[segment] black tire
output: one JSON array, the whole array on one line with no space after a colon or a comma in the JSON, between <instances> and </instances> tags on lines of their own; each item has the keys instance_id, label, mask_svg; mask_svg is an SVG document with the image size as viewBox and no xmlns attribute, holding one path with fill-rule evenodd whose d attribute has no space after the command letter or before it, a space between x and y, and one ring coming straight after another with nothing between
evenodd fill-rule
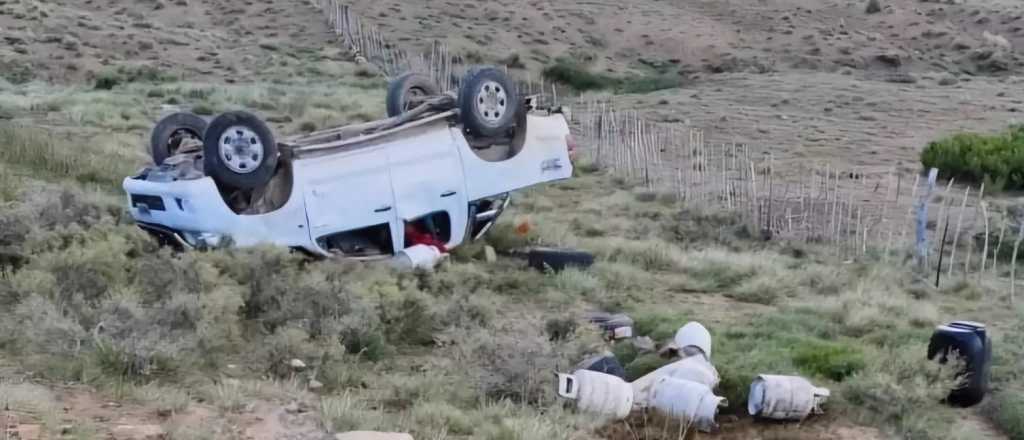
<instances>
[{"instance_id":1,"label":"black tire","mask_svg":"<svg viewBox=\"0 0 1024 440\"><path fill-rule=\"evenodd\" d=\"M440 95L439 87L428 77L424 75L416 73L406 73L391 81L388 86L386 102L387 116L392 117L398 116L416 107L422 102L423 98Z\"/></svg>"},{"instance_id":2,"label":"black tire","mask_svg":"<svg viewBox=\"0 0 1024 440\"><path fill-rule=\"evenodd\" d=\"M204 154L205 172L219 183L235 189L245 190L258 188L267 184L273 176L278 162L278 150L276 142L269 127L255 115L241 111L223 113L211 121L204 135ZM262 153L258 154L256 149L248 150L249 146L259 146ZM223 143L226 147L223 156L221 147Z\"/></svg>"},{"instance_id":3,"label":"black tire","mask_svg":"<svg viewBox=\"0 0 1024 440\"><path fill-rule=\"evenodd\" d=\"M206 120L195 114L186 112L177 112L163 118L159 121L151 132L150 149L153 160L156 165L161 165L167 158L176 154L183 139L190 137L201 141L208 124Z\"/></svg>"},{"instance_id":4,"label":"black tire","mask_svg":"<svg viewBox=\"0 0 1024 440\"><path fill-rule=\"evenodd\" d=\"M594 256L588 252L565 249L541 248L534 248L529 251L528 256L528 263L530 267L543 271L551 270L558 272L571 267L583 269L588 268L594 264Z\"/></svg>"},{"instance_id":5,"label":"black tire","mask_svg":"<svg viewBox=\"0 0 1024 440\"><path fill-rule=\"evenodd\" d=\"M490 138L507 136L515 124L522 105L514 84L504 72L491 67L470 69L463 78L459 93L460 116L465 129L470 136Z\"/></svg>"}]
</instances>

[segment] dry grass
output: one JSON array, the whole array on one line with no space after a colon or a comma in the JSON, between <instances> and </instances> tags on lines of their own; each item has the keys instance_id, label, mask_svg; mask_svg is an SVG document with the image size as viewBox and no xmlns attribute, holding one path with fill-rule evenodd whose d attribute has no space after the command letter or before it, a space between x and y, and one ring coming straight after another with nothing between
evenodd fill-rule
<instances>
[{"instance_id":1,"label":"dry grass","mask_svg":"<svg viewBox=\"0 0 1024 440\"><path fill-rule=\"evenodd\" d=\"M209 401L229 417L256 401L286 402L310 397L304 386L314 377L325 385L317 407L324 431L355 429L407 430L418 438L591 439L607 433L586 416L568 410L553 396L552 372L569 370L583 355L607 348L592 327L576 321L584 310L625 311L637 320L636 330L662 342L688 320L701 320L714 332L715 360L723 379L719 392L733 403L727 411L740 414L750 380L759 373L805 374L838 396L826 409L838 417L884 428L903 438L944 438L954 417L934 399L948 383L924 358L922 349L932 326L965 309L982 316L994 305L957 294L918 294L903 269L864 264L834 265L824 251L750 240L728 212L696 212L603 175L586 173L570 182L522 192L486 241L503 251L528 244L577 247L597 254L595 267L544 275L509 257L485 265L468 252L435 273L396 273L380 267L312 261L276 248L178 254L157 250L150 239L125 222L117 187L122 177L147 160L141 147L147 126L168 100L220 109L244 107L291 120L275 124L279 130L326 125L379 114L383 100L372 79L345 77L337 84L324 80L350 67L325 63L321 77L303 77L279 84L217 85L194 83L128 84L107 92L31 84L19 89L0 84L0 102L18 116L0 130L0 220L0 246L28 256L23 265L0 276L0 307L12 311L0 323L0 352L50 380L74 380L104 388L120 387L119 396L167 413L184 411L194 399ZM627 352L615 347L633 376L654 369L664 361ZM218 438L217 428L173 427L172 438ZM544 326L552 318L577 329L566 338L552 341ZM1016 402L1001 393L999 421L1011 430ZM996 369L1008 384L1022 383L1007 360ZM286 367L289 359L300 358L310 367L301 373ZM999 343L1020 353L1024 341L1010 338ZM515 231L523 221L531 226L525 235ZM985 290L968 284L956 292ZM73 188L88 182L100 190Z\"/></svg>"},{"instance_id":2,"label":"dry grass","mask_svg":"<svg viewBox=\"0 0 1024 440\"><path fill-rule=\"evenodd\" d=\"M104 143L118 140L105 137L75 138L67 132L13 124L0 124L0 136L4 144L0 151L0 161L20 174L24 173L32 178L54 180L70 179L78 183L96 185L106 188L113 188L126 176L135 171L140 160L133 150L125 148L117 149L105 148ZM13 175L4 179L14 179Z\"/></svg>"},{"instance_id":3,"label":"dry grass","mask_svg":"<svg viewBox=\"0 0 1024 440\"><path fill-rule=\"evenodd\" d=\"M379 411L370 410L368 404L347 392L339 396L333 396L323 397L320 402L321 425L327 432L342 432L358 430L374 430L383 424L384 415Z\"/></svg>"},{"instance_id":4,"label":"dry grass","mask_svg":"<svg viewBox=\"0 0 1024 440\"><path fill-rule=\"evenodd\" d=\"M921 438L941 438L945 409L929 399L944 386L919 353L931 326L947 318L941 307L913 296L901 271L867 265L837 269L813 259L814 250L798 259L771 247L739 252L693 241L672 242L673 205L653 204L630 224L610 215L604 223L588 210L564 212L562 237L592 248L600 258L594 268L543 275L507 258L492 266L465 260L432 274L401 274L359 265L311 262L272 248L175 255L158 251L130 226L117 226L101 200L84 196L17 202L18 209L3 214L8 220L44 218L17 246L33 250L29 265L0 281L0 298L16 312L0 346L55 378L68 374L99 386L111 380L138 384L124 395L170 412L186 409L193 395L203 396L227 413L242 411L254 400L288 401L302 396L306 377L316 377L328 387L319 407L325 428L335 430L361 428L406 429L430 438L467 436L497 438L561 438L595 428L569 414L554 411L550 372L566 369L601 345L595 330L581 323L568 340L550 341L543 324L551 318L571 319L591 307L625 311L637 319L637 331L662 341L689 319L705 320L715 335L715 360L723 376L721 393L741 404L752 376L765 372L805 374L840 394L829 410L856 415L857 420ZM530 193L538 207L564 203L574 192L553 188ZM623 360L634 376L660 365L641 357ZM635 237L603 240L583 236L590 222L614 235ZM301 358L311 367L308 376L280 368L290 358ZM243 366L240 378L211 380L230 363ZM603 177L583 176L576 192L608 184ZM546 213L519 209L543 229L551 220ZM898 411L883 410L880 403L895 399L910 401ZM613 194L604 208L625 210L624 198ZM103 345L90 335L98 321L104 321ZM718 296L728 310L717 310L700 299ZM533 240L547 243L540 232Z\"/></svg>"},{"instance_id":5,"label":"dry grass","mask_svg":"<svg viewBox=\"0 0 1024 440\"><path fill-rule=\"evenodd\" d=\"M383 96L378 79L354 77L352 65L328 61L312 63L320 67L323 77L300 77L273 83L229 84L209 84L188 82L148 83L130 83L112 90L97 90L91 87L58 87L44 83L13 84L0 80L0 120L11 119L0 123L0 173L0 201L14 198L15 179L58 181L66 179L112 191L119 187L121 180L148 162L148 133L155 120L176 108L191 108L212 115L226 110L247 109L270 119L277 135L282 137L301 130L303 126L325 127L374 119L383 115Z\"/></svg>"},{"instance_id":6,"label":"dry grass","mask_svg":"<svg viewBox=\"0 0 1024 440\"><path fill-rule=\"evenodd\" d=\"M161 414L171 414L178 413L187 410L193 400L188 390L173 386L166 386L155 383L150 383L133 389L130 394L131 398L153 407Z\"/></svg>"}]
</instances>

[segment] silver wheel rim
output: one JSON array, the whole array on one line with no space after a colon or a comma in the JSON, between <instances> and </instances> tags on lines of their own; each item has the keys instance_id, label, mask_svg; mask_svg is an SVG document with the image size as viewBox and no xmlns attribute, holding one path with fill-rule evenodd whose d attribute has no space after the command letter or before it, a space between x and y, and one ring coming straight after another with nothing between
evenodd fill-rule
<instances>
[{"instance_id":1,"label":"silver wheel rim","mask_svg":"<svg viewBox=\"0 0 1024 440\"><path fill-rule=\"evenodd\" d=\"M264 147L258 135L248 127L242 126L232 126L223 133L219 140L219 154L224 165L235 173L246 174L253 172L259 167L264 155Z\"/></svg>"},{"instance_id":2,"label":"silver wheel rim","mask_svg":"<svg viewBox=\"0 0 1024 440\"><path fill-rule=\"evenodd\" d=\"M490 125L496 125L507 112L508 102L506 91L504 87L495 81L486 81L480 86L477 97L476 102L479 115L484 121Z\"/></svg>"}]
</instances>

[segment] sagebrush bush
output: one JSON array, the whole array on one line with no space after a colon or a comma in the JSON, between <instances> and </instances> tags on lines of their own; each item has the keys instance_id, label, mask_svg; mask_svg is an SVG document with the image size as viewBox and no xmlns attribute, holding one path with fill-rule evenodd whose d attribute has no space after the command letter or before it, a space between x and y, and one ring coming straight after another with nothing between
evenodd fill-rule
<instances>
[{"instance_id":1,"label":"sagebrush bush","mask_svg":"<svg viewBox=\"0 0 1024 440\"><path fill-rule=\"evenodd\" d=\"M579 91L587 91L609 89L617 87L620 83L618 79L612 76L593 72L578 62L569 59L561 58L554 63L543 70L543 75L550 80L559 82L567 85Z\"/></svg>"},{"instance_id":2,"label":"sagebrush bush","mask_svg":"<svg viewBox=\"0 0 1024 440\"><path fill-rule=\"evenodd\" d=\"M1024 189L1024 126L1016 125L999 134L989 135L970 133L962 133L929 143L921 154L921 161L925 168L938 168L944 178L954 178L962 182L986 182L986 189L992 191Z\"/></svg>"},{"instance_id":3,"label":"sagebrush bush","mask_svg":"<svg viewBox=\"0 0 1024 440\"><path fill-rule=\"evenodd\" d=\"M488 331L459 332L453 335L454 343L452 361L474 378L472 385L483 395L493 399L508 399L516 402L535 404L552 401L555 391L551 385L554 371L567 371L587 354L592 352L602 345L599 332L591 327L577 327L573 333L556 340L549 338L545 331L543 321L510 317Z\"/></svg>"},{"instance_id":4,"label":"sagebrush bush","mask_svg":"<svg viewBox=\"0 0 1024 440\"><path fill-rule=\"evenodd\" d=\"M338 396L323 397L320 402L321 427L330 432L342 432L358 430L374 430L382 423L382 412L370 409L366 402L348 393Z\"/></svg>"},{"instance_id":5,"label":"sagebrush bush","mask_svg":"<svg viewBox=\"0 0 1024 440\"><path fill-rule=\"evenodd\" d=\"M548 79L565 84L578 91L611 90L621 93L648 93L660 90L681 87L681 81L679 76L673 72L638 75L615 76L591 71L585 64L566 58L560 58L544 69L542 74Z\"/></svg>"},{"instance_id":6,"label":"sagebrush bush","mask_svg":"<svg viewBox=\"0 0 1024 440\"><path fill-rule=\"evenodd\" d=\"M958 383L955 374L963 366L953 363L943 366L925 358L926 348L924 342L893 349L886 349L866 358L867 364L864 370L848 378L834 395L846 403L866 421L892 426L901 437L928 439L947 438L951 421L956 419L955 411L940 402Z\"/></svg>"},{"instance_id":7,"label":"sagebrush bush","mask_svg":"<svg viewBox=\"0 0 1024 440\"><path fill-rule=\"evenodd\" d=\"M123 65L113 69L108 69L100 72L96 75L94 88L100 90L110 90L121 85L136 82L145 82L154 83L175 81L176 77L166 71L168 70L159 67L146 65Z\"/></svg>"},{"instance_id":8,"label":"sagebrush bush","mask_svg":"<svg viewBox=\"0 0 1024 440\"><path fill-rule=\"evenodd\" d=\"M990 398L986 404L986 408L993 420L1010 438L1017 439L1024 438L1024 395L1018 390L1009 390L996 393Z\"/></svg>"},{"instance_id":9,"label":"sagebrush bush","mask_svg":"<svg viewBox=\"0 0 1024 440\"><path fill-rule=\"evenodd\" d=\"M445 402L439 402L421 401L412 408L412 417L415 422L416 430L420 432L446 432L452 435L471 436L479 423L461 409Z\"/></svg>"}]
</instances>

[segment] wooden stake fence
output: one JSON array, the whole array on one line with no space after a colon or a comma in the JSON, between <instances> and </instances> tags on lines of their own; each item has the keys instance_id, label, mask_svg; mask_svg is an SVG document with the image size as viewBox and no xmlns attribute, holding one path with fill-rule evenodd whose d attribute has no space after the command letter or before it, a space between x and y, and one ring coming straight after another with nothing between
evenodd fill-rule
<instances>
[{"instance_id":1,"label":"wooden stake fence","mask_svg":"<svg viewBox=\"0 0 1024 440\"><path fill-rule=\"evenodd\" d=\"M742 216L751 233L780 238L822 243L831 246L836 257L845 261L868 258L876 248L880 259L887 262L894 255L912 259L920 272L936 271L937 283L942 272L948 274L977 272L978 277L998 275L997 266L1007 227L1006 221L997 226L1000 238L990 243L993 215L991 204L981 198L983 190L974 198L970 187L964 188L960 200L953 197L953 180L935 189L938 170L931 171L925 180L917 173L912 179L893 168L871 170L863 168L841 169L830 164L790 166L789 173L781 173L774 155L740 143L710 142L702 129L644 121L636 111L617 111L609 101L585 99L578 103L573 127L590 162L620 178L637 183L647 191L664 191L685 205L703 210L726 209ZM915 232L909 241L906 233L911 226ZM976 230L986 235L975 239Z\"/></svg>"}]
</instances>

